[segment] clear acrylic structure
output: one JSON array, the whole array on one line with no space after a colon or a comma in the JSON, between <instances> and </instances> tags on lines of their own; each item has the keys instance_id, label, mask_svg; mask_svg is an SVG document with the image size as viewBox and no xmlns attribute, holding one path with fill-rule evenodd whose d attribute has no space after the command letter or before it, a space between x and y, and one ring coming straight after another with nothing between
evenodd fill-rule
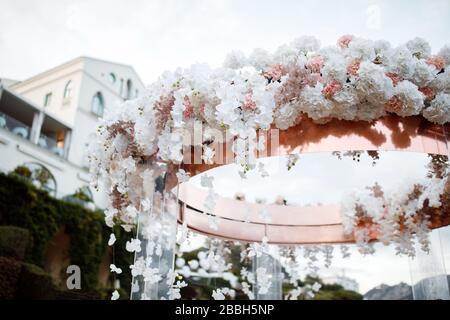
<instances>
[{"instance_id":1,"label":"clear acrylic structure","mask_svg":"<svg viewBox=\"0 0 450 320\"><path fill-rule=\"evenodd\" d=\"M155 189L151 199L151 209L147 212L139 216L137 232L137 237L141 242L141 251L135 253L135 263L140 260L145 264L146 270L153 270L154 273L133 276L132 283L132 291L130 296L132 300L152 300L169 299L173 280L172 274L174 267L174 262L177 227L178 201L175 194L164 190L164 181L165 173L162 173L155 181Z\"/></svg>"}]
</instances>

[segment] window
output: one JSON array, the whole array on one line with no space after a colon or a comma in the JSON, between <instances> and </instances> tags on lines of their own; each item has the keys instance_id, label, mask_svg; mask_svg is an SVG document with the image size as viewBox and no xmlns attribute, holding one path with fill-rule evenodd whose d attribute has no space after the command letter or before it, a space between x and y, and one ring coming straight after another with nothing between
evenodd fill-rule
<instances>
[{"instance_id":1,"label":"window","mask_svg":"<svg viewBox=\"0 0 450 320\"><path fill-rule=\"evenodd\" d=\"M120 80L120 86L119 93L122 98L123 96L123 91L124 87L123 89L124 84L124 80L122 77Z\"/></svg>"},{"instance_id":2,"label":"window","mask_svg":"<svg viewBox=\"0 0 450 320\"><path fill-rule=\"evenodd\" d=\"M28 162L23 164L23 166L19 166L15 171L21 168L20 174L24 175L27 178L38 188L43 189L50 193L52 196L56 196L57 187L55 179L53 175L46 167L39 163L35 162Z\"/></svg>"},{"instance_id":3,"label":"window","mask_svg":"<svg viewBox=\"0 0 450 320\"><path fill-rule=\"evenodd\" d=\"M69 99L71 97L72 93L72 82L73 81L69 80L66 85L64 89L64 93L63 98L65 99Z\"/></svg>"},{"instance_id":4,"label":"window","mask_svg":"<svg viewBox=\"0 0 450 320\"><path fill-rule=\"evenodd\" d=\"M44 107L46 107L50 105L51 103L52 93L50 93L52 92L48 93L45 95L44 102Z\"/></svg>"},{"instance_id":5,"label":"window","mask_svg":"<svg viewBox=\"0 0 450 320\"><path fill-rule=\"evenodd\" d=\"M111 72L111 74L110 72L108 78L111 84L114 84L116 82L116 78L115 74Z\"/></svg>"},{"instance_id":6,"label":"window","mask_svg":"<svg viewBox=\"0 0 450 320\"><path fill-rule=\"evenodd\" d=\"M132 83L131 79L128 79L126 85L126 97L124 98L128 99L131 99L132 97Z\"/></svg>"},{"instance_id":7,"label":"window","mask_svg":"<svg viewBox=\"0 0 450 320\"><path fill-rule=\"evenodd\" d=\"M98 92L93 96L91 104L91 111L95 114L100 117L103 115L104 107L104 102L102 94L99 92Z\"/></svg>"}]
</instances>

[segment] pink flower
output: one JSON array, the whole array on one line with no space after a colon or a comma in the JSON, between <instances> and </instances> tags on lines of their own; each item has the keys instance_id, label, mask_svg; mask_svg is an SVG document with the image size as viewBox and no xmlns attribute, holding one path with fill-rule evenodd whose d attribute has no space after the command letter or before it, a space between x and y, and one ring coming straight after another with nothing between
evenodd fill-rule
<instances>
[{"instance_id":1,"label":"pink flower","mask_svg":"<svg viewBox=\"0 0 450 320\"><path fill-rule=\"evenodd\" d=\"M183 104L185 107L185 111L184 109L183 114L184 118L189 118L193 113L194 109L192 104L188 96L185 96L184 99Z\"/></svg>"},{"instance_id":2,"label":"pink flower","mask_svg":"<svg viewBox=\"0 0 450 320\"><path fill-rule=\"evenodd\" d=\"M325 98L330 99L340 90L342 89L342 86L340 82L336 80L332 80L323 88L322 93L325 97Z\"/></svg>"},{"instance_id":3,"label":"pink flower","mask_svg":"<svg viewBox=\"0 0 450 320\"><path fill-rule=\"evenodd\" d=\"M306 84L311 86L315 86L318 82L323 82L323 79L320 73L313 73L308 76L307 82Z\"/></svg>"},{"instance_id":4,"label":"pink flower","mask_svg":"<svg viewBox=\"0 0 450 320\"><path fill-rule=\"evenodd\" d=\"M395 96L390 99L384 104L385 110L389 112L397 112L401 110L403 106L403 104L401 100L396 96Z\"/></svg>"},{"instance_id":5,"label":"pink flower","mask_svg":"<svg viewBox=\"0 0 450 320\"><path fill-rule=\"evenodd\" d=\"M200 112L203 116L205 113L205 103L201 103L199 109Z\"/></svg>"},{"instance_id":6,"label":"pink flower","mask_svg":"<svg viewBox=\"0 0 450 320\"><path fill-rule=\"evenodd\" d=\"M396 74L391 72L387 72L385 75L391 79L393 83L394 87L395 86L403 79L401 77Z\"/></svg>"},{"instance_id":7,"label":"pink flower","mask_svg":"<svg viewBox=\"0 0 450 320\"><path fill-rule=\"evenodd\" d=\"M269 69L264 72L264 76L267 78L273 80L271 81L276 81L280 79L283 74L283 66L280 64L274 64L269 66Z\"/></svg>"},{"instance_id":8,"label":"pink flower","mask_svg":"<svg viewBox=\"0 0 450 320\"><path fill-rule=\"evenodd\" d=\"M252 94L250 93L248 93L245 98L242 108L246 111L252 111L256 109L256 104L252 99Z\"/></svg>"},{"instance_id":9,"label":"pink flower","mask_svg":"<svg viewBox=\"0 0 450 320\"><path fill-rule=\"evenodd\" d=\"M446 61L444 57L437 55L432 55L434 56L430 56L426 61L427 64L432 65L438 70L442 70L446 65L447 62Z\"/></svg>"},{"instance_id":10,"label":"pink flower","mask_svg":"<svg viewBox=\"0 0 450 320\"><path fill-rule=\"evenodd\" d=\"M338 39L337 44L342 48L348 48L349 43L353 40L353 36L351 35L343 35Z\"/></svg>"},{"instance_id":11,"label":"pink flower","mask_svg":"<svg viewBox=\"0 0 450 320\"><path fill-rule=\"evenodd\" d=\"M355 60L355 61L348 65L347 68L347 73L350 75L356 76L360 67L360 62L357 60Z\"/></svg>"},{"instance_id":12,"label":"pink flower","mask_svg":"<svg viewBox=\"0 0 450 320\"><path fill-rule=\"evenodd\" d=\"M324 62L323 58L319 55L313 57L307 62L306 67L313 73L320 73L320 71L324 63Z\"/></svg>"},{"instance_id":13,"label":"pink flower","mask_svg":"<svg viewBox=\"0 0 450 320\"><path fill-rule=\"evenodd\" d=\"M434 99L435 95L435 93L433 89L430 87L426 86L424 87L420 87L419 90L421 92L425 95L426 99L430 101Z\"/></svg>"}]
</instances>

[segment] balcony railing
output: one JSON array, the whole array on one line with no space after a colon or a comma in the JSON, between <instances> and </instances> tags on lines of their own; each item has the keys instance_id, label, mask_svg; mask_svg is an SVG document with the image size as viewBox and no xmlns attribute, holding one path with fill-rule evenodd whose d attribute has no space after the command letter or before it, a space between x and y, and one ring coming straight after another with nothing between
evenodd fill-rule
<instances>
[{"instance_id":1,"label":"balcony railing","mask_svg":"<svg viewBox=\"0 0 450 320\"><path fill-rule=\"evenodd\" d=\"M25 139L30 140L30 135L31 131L31 127L10 116L0 111L0 127L9 131ZM58 146L58 144L56 140L46 135L41 133L37 143L40 147L44 148L61 157L64 157L64 148Z\"/></svg>"},{"instance_id":2,"label":"balcony railing","mask_svg":"<svg viewBox=\"0 0 450 320\"><path fill-rule=\"evenodd\" d=\"M0 127L9 131L25 139L29 139L30 137L31 128L27 125L12 117L1 112L0 113Z\"/></svg>"},{"instance_id":3,"label":"balcony railing","mask_svg":"<svg viewBox=\"0 0 450 320\"><path fill-rule=\"evenodd\" d=\"M38 141L38 145L44 148L61 157L64 157L64 149L61 147L59 147L56 140L41 133L39 138Z\"/></svg>"}]
</instances>

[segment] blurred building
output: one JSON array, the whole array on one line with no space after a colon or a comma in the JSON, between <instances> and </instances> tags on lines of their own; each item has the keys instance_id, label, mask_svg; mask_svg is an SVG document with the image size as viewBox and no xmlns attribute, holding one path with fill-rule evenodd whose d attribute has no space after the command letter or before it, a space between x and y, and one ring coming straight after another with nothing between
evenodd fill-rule
<instances>
[{"instance_id":1,"label":"blurred building","mask_svg":"<svg viewBox=\"0 0 450 320\"><path fill-rule=\"evenodd\" d=\"M6 172L14 170L17 166L24 165L32 171L44 172L49 178L44 187L54 195L61 198L70 195L79 190L91 195L97 207L104 207L106 198L103 194L94 192L89 189L87 146L94 133L105 108L114 108L121 101L136 97L144 86L138 75L131 66L87 57L80 57L22 81L16 81L9 79L0 79L0 170Z\"/></svg>"}]
</instances>

